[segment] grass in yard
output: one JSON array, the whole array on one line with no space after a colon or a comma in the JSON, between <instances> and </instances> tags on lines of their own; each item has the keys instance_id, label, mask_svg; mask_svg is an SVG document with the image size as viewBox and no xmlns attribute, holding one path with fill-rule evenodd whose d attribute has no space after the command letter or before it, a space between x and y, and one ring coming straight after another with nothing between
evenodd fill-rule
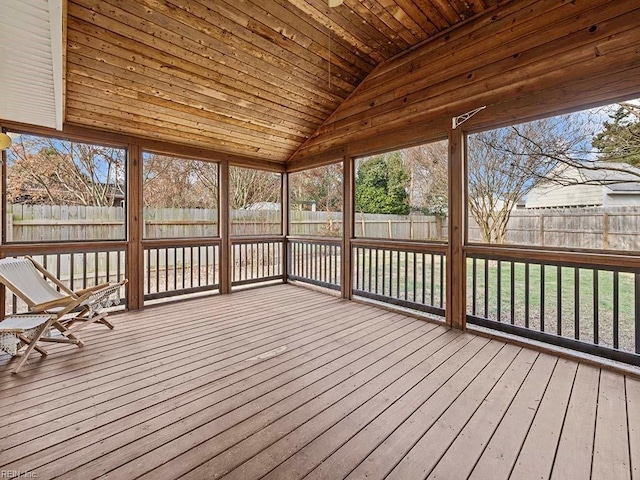
<instances>
[{"instance_id":1,"label":"grass in yard","mask_svg":"<svg viewBox=\"0 0 640 480\"><path fill-rule=\"evenodd\" d=\"M614 347L614 273L609 271L597 271L582 268L530 265L528 271L524 263L488 261L477 259L475 267L475 292L473 286L473 260L469 260L467 281L468 313L493 320L511 323L512 319L516 325L527 326L532 329L554 333L571 338L576 338L576 325L579 339L591 343L597 335L599 345ZM634 273L618 273L618 305L619 349L635 352L635 296ZM498 283L500 283L500 308L498 308ZM512 291L512 273L513 277L513 296Z\"/></svg>"}]
</instances>

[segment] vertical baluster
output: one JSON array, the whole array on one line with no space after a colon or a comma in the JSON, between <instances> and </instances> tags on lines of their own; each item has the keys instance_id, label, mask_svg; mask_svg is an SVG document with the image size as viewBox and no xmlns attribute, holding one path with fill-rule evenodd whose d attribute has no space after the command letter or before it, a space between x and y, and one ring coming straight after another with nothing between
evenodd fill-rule
<instances>
[{"instance_id":1,"label":"vertical baluster","mask_svg":"<svg viewBox=\"0 0 640 480\"><path fill-rule=\"evenodd\" d=\"M165 276L165 290L163 291L167 292L170 290L169 287L169 248L164 248L165 258L164 270Z\"/></svg>"},{"instance_id":2,"label":"vertical baluster","mask_svg":"<svg viewBox=\"0 0 640 480\"><path fill-rule=\"evenodd\" d=\"M444 296L445 292L444 290L445 286L444 279L444 255L439 255L440 272L439 273L439 304L440 308L444 308Z\"/></svg>"},{"instance_id":3,"label":"vertical baluster","mask_svg":"<svg viewBox=\"0 0 640 480\"><path fill-rule=\"evenodd\" d=\"M86 289L87 287L87 253L83 251L83 257L82 255L83 261L83 276L82 283L83 287L81 288Z\"/></svg>"},{"instance_id":4,"label":"vertical baluster","mask_svg":"<svg viewBox=\"0 0 640 480\"><path fill-rule=\"evenodd\" d=\"M476 316L477 312L477 258L474 257L472 260L472 315Z\"/></svg>"},{"instance_id":5,"label":"vertical baluster","mask_svg":"<svg viewBox=\"0 0 640 480\"><path fill-rule=\"evenodd\" d=\"M396 250L396 293L395 298L400 298L400 250Z\"/></svg>"},{"instance_id":6,"label":"vertical baluster","mask_svg":"<svg viewBox=\"0 0 640 480\"><path fill-rule=\"evenodd\" d=\"M412 252L413 265L412 278L413 285L412 294L412 300L413 302L417 302L416 297L416 289L417 277L416 270L417 272L416 257L417 256L416 252Z\"/></svg>"},{"instance_id":7,"label":"vertical baluster","mask_svg":"<svg viewBox=\"0 0 640 480\"><path fill-rule=\"evenodd\" d=\"M160 248L156 248L155 250L156 254L156 292L160 292Z\"/></svg>"},{"instance_id":8,"label":"vertical baluster","mask_svg":"<svg viewBox=\"0 0 640 480\"><path fill-rule=\"evenodd\" d=\"M489 284L489 259L484 258L484 318L489 319L489 297L490 293Z\"/></svg>"},{"instance_id":9,"label":"vertical baluster","mask_svg":"<svg viewBox=\"0 0 640 480\"><path fill-rule=\"evenodd\" d=\"M379 290L379 257L380 251L376 247L375 252L375 293L378 294Z\"/></svg>"},{"instance_id":10,"label":"vertical baluster","mask_svg":"<svg viewBox=\"0 0 640 480\"><path fill-rule=\"evenodd\" d=\"M173 249L172 247L173 257L173 276L174 284L173 289L174 291L178 290L178 249L174 247Z\"/></svg>"},{"instance_id":11,"label":"vertical baluster","mask_svg":"<svg viewBox=\"0 0 640 480\"><path fill-rule=\"evenodd\" d=\"M529 305L530 296L529 292L530 286L530 265L527 261L525 264L525 274L524 272L525 280L525 290L524 294L525 298L525 328L529 328L530 320L530 303Z\"/></svg>"},{"instance_id":12,"label":"vertical baluster","mask_svg":"<svg viewBox=\"0 0 640 480\"><path fill-rule=\"evenodd\" d=\"M540 267L540 331L543 332L545 331L545 283L546 285L545 278L545 265L541 264Z\"/></svg>"},{"instance_id":13,"label":"vertical baluster","mask_svg":"<svg viewBox=\"0 0 640 480\"><path fill-rule=\"evenodd\" d=\"M612 294L613 310L613 345L615 349L619 348L619 272L614 270L613 275L613 290ZM638 330L636 330L636 337L638 334Z\"/></svg>"},{"instance_id":14,"label":"vertical baluster","mask_svg":"<svg viewBox=\"0 0 640 480\"><path fill-rule=\"evenodd\" d=\"M594 338L594 342L596 345L599 344L599 270L595 269L593 271L593 308Z\"/></svg>"},{"instance_id":15,"label":"vertical baluster","mask_svg":"<svg viewBox=\"0 0 640 480\"><path fill-rule=\"evenodd\" d=\"M634 294L635 302L634 314L635 332L635 353L640 354L640 273L634 273L635 281L635 296Z\"/></svg>"},{"instance_id":16,"label":"vertical baluster","mask_svg":"<svg viewBox=\"0 0 640 480\"><path fill-rule=\"evenodd\" d=\"M61 277L61 254L56 254L56 276L59 280Z\"/></svg>"},{"instance_id":17,"label":"vertical baluster","mask_svg":"<svg viewBox=\"0 0 640 480\"><path fill-rule=\"evenodd\" d=\"M425 263L426 259L425 254L423 251L421 255L422 259L421 261L422 283L422 288L421 292L422 298L421 302L424 306L426 299L426 272Z\"/></svg>"},{"instance_id":18,"label":"vertical baluster","mask_svg":"<svg viewBox=\"0 0 640 480\"><path fill-rule=\"evenodd\" d=\"M382 283L382 294L384 297L386 290L386 250L382 248L382 279L381 277Z\"/></svg>"},{"instance_id":19,"label":"vertical baluster","mask_svg":"<svg viewBox=\"0 0 640 480\"><path fill-rule=\"evenodd\" d=\"M497 263L497 273L496 277L497 295L497 315L496 317L498 322L501 322L502 295L502 273L501 275L502 267L502 261L498 260Z\"/></svg>"},{"instance_id":20,"label":"vertical baluster","mask_svg":"<svg viewBox=\"0 0 640 480\"><path fill-rule=\"evenodd\" d=\"M99 252L95 252L94 255L94 285L96 285L100 284L99 277Z\"/></svg>"},{"instance_id":21,"label":"vertical baluster","mask_svg":"<svg viewBox=\"0 0 640 480\"><path fill-rule=\"evenodd\" d=\"M576 340L580 340L580 287L579 283L580 279L580 275L579 268L575 267L574 270L574 330L575 328L574 336Z\"/></svg>"},{"instance_id":22,"label":"vertical baluster","mask_svg":"<svg viewBox=\"0 0 640 480\"><path fill-rule=\"evenodd\" d=\"M186 248L184 247L180 250L182 250L182 288L187 288L185 287L186 279Z\"/></svg>"},{"instance_id":23,"label":"vertical baluster","mask_svg":"<svg viewBox=\"0 0 640 480\"><path fill-rule=\"evenodd\" d=\"M207 245L203 248L205 248L204 253L205 251L205 279L206 285L210 285L213 284L209 282L209 263L210 261L209 256L209 252L210 246Z\"/></svg>"},{"instance_id":24,"label":"vertical baluster","mask_svg":"<svg viewBox=\"0 0 640 480\"><path fill-rule=\"evenodd\" d=\"M196 249L197 249L198 265L198 286L202 286L202 273L201 268L202 250L203 246L197 246ZM206 246L203 247L206 248Z\"/></svg>"},{"instance_id":25,"label":"vertical baluster","mask_svg":"<svg viewBox=\"0 0 640 480\"><path fill-rule=\"evenodd\" d=\"M409 253L405 250L404 255L404 300L408 300L408 265L409 261L408 257Z\"/></svg>"},{"instance_id":26,"label":"vertical baluster","mask_svg":"<svg viewBox=\"0 0 640 480\"><path fill-rule=\"evenodd\" d=\"M510 263L510 321L513 326L515 323L515 264L512 260Z\"/></svg>"},{"instance_id":27,"label":"vertical baluster","mask_svg":"<svg viewBox=\"0 0 640 480\"><path fill-rule=\"evenodd\" d=\"M556 283L557 293L557 335L562 336L562 269L561 265L556 267L557 275Z\"/></svg>"},{"instance_id":28,"label":"vertical baluster","mask_svg":"<svg viewBox=\"0 0 640 480\"><path fill-rule=\"evenodd\" d=\"M146 264L146 271L147 289L147 293L150 294L151 292L151 278L150 267L151 269L150 253L149 249L145 249L144 252Z\"/></svg>"},{"instance_id":29,"label":"vertical baluster","mask_svg":"<svg viewBox=\"0 0 640 480\"><path fill-rule=\"evenodd\" d=\"M432 253L430 256L430 305L435 307L435 255Z\"/></svg>"},{"instance_id":30,"label":"vertical baluster","mask_svg":"<svg viewBox=\"0 0 640 480\"><path fill-rule=\"evenodd\" d=\"M367 265L368 273L368 282L366 290L370 292L372 292L372 261L372 255L373 251L372 247L367 249L368 253L368 261Z\"/></svg>"},{"instance_id":31,"label":"vertical baluster","mask_svg":"<svg viewBox=\"0 0 640 480\"><path fill-rule=\"evenodd\" d=\"M356 247L356 289L360 291L360 247Z\"/></svg>"},{"instance_id":32,"label":"vertical baluster","mask_svg":"<svg viewBox=\"0 0 640 480\"><path fill-rule=\"evenodd\" d=\"M69 287L73 292L75 289L74 281L75 271L75 255L76 254L73 253L69 254L70 260L70 287Z\"/></svg>"}]
</instances>

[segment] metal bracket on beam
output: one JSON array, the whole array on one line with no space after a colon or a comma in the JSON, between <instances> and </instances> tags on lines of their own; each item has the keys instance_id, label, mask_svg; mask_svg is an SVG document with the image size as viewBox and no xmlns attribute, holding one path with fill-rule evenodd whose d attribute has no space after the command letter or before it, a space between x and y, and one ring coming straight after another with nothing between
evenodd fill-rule
<instances>
[{"instance_id":1,"label":"metal bracket on beam","mask_svg":"<svg viewBox=\"0 0 640 480\"><path fill-rule=\"evenodd\" d=\"M485 105L458 116L452 118L452 129L455 129L454 130L460 125L476 114L487 107Z\"/></svg>"}]
</instances>

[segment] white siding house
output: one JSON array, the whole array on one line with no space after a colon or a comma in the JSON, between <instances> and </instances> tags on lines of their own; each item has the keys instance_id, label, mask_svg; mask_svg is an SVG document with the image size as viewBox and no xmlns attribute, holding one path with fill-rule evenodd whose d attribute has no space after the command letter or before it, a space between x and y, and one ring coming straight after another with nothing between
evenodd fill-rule
<instances>
[{"instance_id":1,"label":"white siding house","mask_svg":"<svg viewBox=\"0 0 640 480\"><path fill-rule=\"evenodd\" d=\"M563 166L550 174L548 178L558 178L541 184L532 189L527 196L525 203L525 208L551 208L584 207L640 206L640 170L627 164L608 162L597 162L589 165L589 168L580 168L572 166Z\"/></svg>"}]
</instances>

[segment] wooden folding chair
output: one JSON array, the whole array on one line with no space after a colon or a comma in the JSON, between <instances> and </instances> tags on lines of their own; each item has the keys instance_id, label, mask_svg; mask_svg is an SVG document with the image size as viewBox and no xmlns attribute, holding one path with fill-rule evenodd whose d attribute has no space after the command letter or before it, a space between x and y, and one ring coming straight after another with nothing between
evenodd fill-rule
<instances>
[{"instance_id":1,"label":"wooden folding chair","mask_svg":"<svg viewBox=\"0 0 640 480\"><path fill-rule=\"evenodd\" d=\"M95 323L100 323L113 330L113 325L106 320L107 313L104 309L120 303L120 288L127 283L126 279L116 283L106 283L76 291L72 291L31 257L26 256L18 258L6 258L0 260L0 282L26 303L32 313L46 313L55 315L57 320L71 332L76 331L88 324Z\"/></svg>"},{"instance_id":2,"label":"wooden folding chair","mask_svg":"<svg viewBox=\"0 0 640 480\"><path fill-rule=\"evenodd\" d=\"M34 350L38 351L43 357L49 353L37 343L42 342L69 343L82 347L83 343L57 320L56 315L44 314L31 315L30 314L7 316L0 324L0 349L13 356L20 358L12 373L18 373L26 362L30 354ZM50 335L50 330L55 327L62 333L62 337L54 337Z\"/></svg>"}]
</instances>

